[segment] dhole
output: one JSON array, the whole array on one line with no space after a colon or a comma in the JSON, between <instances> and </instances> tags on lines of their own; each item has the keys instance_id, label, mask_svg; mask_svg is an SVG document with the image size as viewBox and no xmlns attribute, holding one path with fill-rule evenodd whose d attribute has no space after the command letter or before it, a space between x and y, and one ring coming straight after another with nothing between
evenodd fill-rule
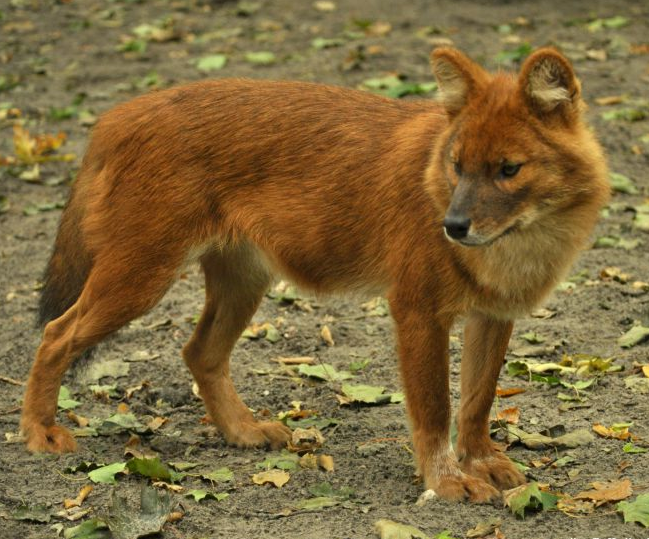
<instances>
[{"instance_id":1,"label":"dhole","mask_svg":"<svg viewBox=\"0 0 649 539\"><path fill-rule=\"evenodd\" d=\"M586 242L609 193L605 163L599 145L583 121L580 85L568 61L553 48L540 49L525 61L518 76L502 73L491 75L455 49L441 48L432 53L432 68L440 87L441 101L398 101L348 89L300 82L204 81L142 96L107 112L97 124L62 220L46 274L40 317L48 322L30 374L20 425L30 451L66 452L76 449L71 433L55 423L58 389L65 370L83 351L155 306L189 257L198 258L206 276L205 310L182 354L199 387L209 415L229 443L241 446L283 446L291 432L279 422L257 421L235 391L229 372L230 352L258 306L274 275L282 275L313 291L378 290L386 292L397 330L400 364L419 468L427 487L443 498L486 502L499 497L499 491L525 481L507 457L492 448L487 421L515 316L525 315L552 290ZM449 328L459 315L466 316L456 451L449 447Z\"/></svg>"}]
</instances>

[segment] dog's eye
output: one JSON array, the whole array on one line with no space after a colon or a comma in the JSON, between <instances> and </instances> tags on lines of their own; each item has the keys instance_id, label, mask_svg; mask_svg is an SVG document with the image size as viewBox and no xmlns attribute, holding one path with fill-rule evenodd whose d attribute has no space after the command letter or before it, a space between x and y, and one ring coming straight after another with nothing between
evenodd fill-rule
<instances>
[{"instance_id":1,"label":"dog's eye","mask_svg":"<svg viewBox=\"0 0 649 539\"><path fill-rule=\"evenodd\" d=\"M457 176L460 176L462 173L462 169L461 165L459 161L454 161L453 165L454 167L454 171Z\"/></svg>"},{"instance_id":2,"label":"dog's eye","mask_svg":"<svg viewBox=\"0 0 649 539\"><path fill-rule=\"evenodd\" d=\"M517 164L509 162L505 162L502 166L500 170L500 176L503 178L510 178L515 176L519 171L522 165L523 164Z\"/></svg>"}]
</instances>

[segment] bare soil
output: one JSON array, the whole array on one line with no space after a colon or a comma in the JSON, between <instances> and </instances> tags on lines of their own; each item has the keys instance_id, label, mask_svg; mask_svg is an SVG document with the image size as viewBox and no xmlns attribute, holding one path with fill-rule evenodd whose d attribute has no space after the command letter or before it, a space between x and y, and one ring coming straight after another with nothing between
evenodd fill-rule
<instances>
[{"instance_id":1,"label":"bare soil","mask_svg":"<svg viewBox=\"0 0 649 539\"><path fill-rule=\"evenodd\" d=\"M501 387L522 387L527 391L496 403L497 408L518 407L521 413L519 427L530 433L561 427L566 431L632 421L632 433L649 440L647 396L628 389L624 380L638 372L633 362L649 364L649 344L622 350L616 339L639 321L649 327L649 295L630 283L649 280L648 236L633 226L633 207L649 195L647 121L604 120L601 114L626 105L597 105L595 97L626 95L631 100L649 99L649 5L632 1L438 1L336 0L334 12L316 9L311 1L261 0L256 9L229 2L190 0L97 1L0 0L0 110L17 107L32 134L66 132L68 140L58 153L74 152L76 161L42 163L39 182L16 177L29 168L0 167L0 192L10 204L0 216L0 491L0 538L54 538L53 524L75 525L54 516L49 523L11 518L19 504L43 504L55 512L88 481L84 472L66 473L66 469L84 461L104 463L123 461L128 433L81 438L78 453L64 456L30 455L11 435L17 432L23 387L6 379L25 380L41 334L35 322L39 280L55 236L60 211L23 211L27 208L64 201L88 137L87 114L54 120L50 109L70 106L78 93L85 97L78 108L96 115L147 90L211 76L310 80L352 87L394 71L414 82L430 82L428 55L434 43L451 42L488 67L497 68L496 54L525 44L560 46L573 60L590 107L588 115L608 153L611 169L635 180L637 194L617 193L596 234L641 241L634 249L604 248L587 250L572 272L581 276L573 289L557 291L544 306L557 314L547 319L529 317L518 321L508 355L527 344L520 336L533 330L554 348L542 360L557 362L567 353L613 357L622 372L604 375L586 394L584 406L560 412L558 394L568 389L502 374ZM405 405L339 406L340 382L316 382L280 368L270 360L282 356L311 356L345 370L352 361L371 360L353 381L400 390L390 317L374 316L361 306L368 298L304 298L295 304L266 299L254 320L278 325L282 337L276 342L242 339L233 353L232 374L243 399L261 416L290 410L292 400L340 423L325 430L324 453L334 456L335 472L299 468L282 489L252 484L251 477L269 452L230 448L200 420L204 412L179 355L202 305L203 285L197 268L191 268L153 311L96 350L94 361L124 360L143 350L159 358L130 363L128 375L100 380L117 385L119 398L97 400L83 380L84 368L64 380L81 405L74 412L89 418L111 416L122 400L137 417L161 416L169 420L158 431L141 437L142 446L158 452L163 462L196 461L203 472L226 466L234 472L234 480L213 488L230 494L226 500L197 502L174 493L174 503L184 506L185 517L165 526L164 538L375 538L374 523L382 517L410 524L433 536L445 529L456 538L487 518L501 518L500 530L507 539L616 537L647 538L649 531L637 524L626 524L610 504L578 518L559 511L532 512L522 521L505 508L433 500L421 507L414 504L424 488L415 478ZM622 441L597 437L591 443L572 449L531 450L514 443L506 454L529 467L527 477L571 495L590 488L590 482L629 478L638 494L649 489L648 454L625 454ZM323 481L355 491L351 501L313 513L294 508L310 495L308 488ZM146 479L134 474L120 477L116 486L97 484L84 506L93 509L88 516L105 514L113 489L134 500ZM133 37L133 28L172 17L177 36L149 42L144 52L118 51L123 36ZM12 155L13 111L0 116L0 156ZM461 327L456 328L452 351L452 397L457 406ZM225 68L205 74L197 69L195 59L222 53L229 57ZM588 28L589 21L623 15L630 23L620 28ZM249 51L273 51L277 61L262 66L244 59ZM603 268L613 266L630 275L626 283L599 277ZM311 43L316 38L342 38L339 46L317 49ZM356 20L390 23L391 30L367 30ZM188 489L212 487L199 479L189 477L180 483ZM329 326L336 345L328 347L320 337L323 325ZM565 467L552 467L552 463L567 454L575 459ZM123 391L146 381L147 385L127 399ZM60 422L74 426L62 411Z\"/></svg>"}]
</instances>

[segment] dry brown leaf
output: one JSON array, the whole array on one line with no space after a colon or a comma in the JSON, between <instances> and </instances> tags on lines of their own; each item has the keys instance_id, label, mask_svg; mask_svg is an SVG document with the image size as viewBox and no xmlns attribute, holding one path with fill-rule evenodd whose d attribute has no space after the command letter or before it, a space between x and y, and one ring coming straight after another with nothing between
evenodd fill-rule
<instances>
[{"instance_id":1,"label":"dry brown leaf","mask_svg":"<svg viewBox=\"0 0 649 539\"><path fill-rule=\"evenodd\" d=\"M332 456L328 455L318 455L318 465L324 470L328 472L334 472L334 461Z\"/></svg>"},{"instance_id":2,"label":"dry brown leaf","mask_svg":"<svg viewBox=\"0 0 649 539\"><path fill-rule=\"evenodd\" d=\"M76 498L74 499L64 499L64 508L69 509L75 507L79 507L88 496L93 489L93 485L86 485L81 488Z\"/></svg>"},{"instance_id":3,"label":"dry brown leaf","mask_svg":"<svg viewBox=\"0 0 649 539\"><path fill-rule=\"evenodd\" d=\"M497 387L496 393L497 397L506 398L525 392L527 390L524 388L503 388Z\"/></svg>"},{"instance_id":4,"label":"dry brown leaf","mask_svg":"<svg viewBox=\"0 0 649 539\"><path fill-rule=\"evenodd\" d=\"M290 477L289 473L283 470L275 469L264 471L253 475L252 478L253 482L258 485L262 485L268 483L273 484L275 487L280 488L289 481Z\"/></svg>"},{"instance_id":5,"label":"dry brown leaf","mask_svg":"<svg viewBox=\"0 0 649 539\"><path fill-rule=\"evenodd\" d=\"M278 357L270 360L274 362L286 365L290 365L311 364L315 363L315 358L310 356L300 356L296 357Z\"/></svg>"},{"instance_id":6,"label":"dry brown leaf","mask_svg":"<svg viewBox=\"0 0 649 539\"><path fill-rule=\"evenodd\" d=\"M626 284L630 279L632 275L622 272L621 268L617 267L606 267L600 272L600 276L601 280L605 281L609 281L611 280L616 281L622 284Z\"/></svg>"},{"instance_id":7,"label":"dry brown leaf","mask_svg":"<svg viewBox=\"0 0 649 539\"><path fill-rule=\"evenodd\" d=\"M151 484L155 487L164 489L172 492L179 493L185 490L183 486L174 484L171 484L164 481L155 481Z\"/></svg>"},{"instance_id":8,"label":"dry brown leaf","mask_svg":"<svg viewBox=\"0 0 649 539\"><path fill-rule=\"evenodd\" d=\"M72 410L68 410L66 414L69 420L70 420L82 428L87 427L89 424L89 420L86 418L82 416L75 414Z\"/></svg>"},{"instance_id":9,"label":"dry brown leaf","mask_svg":"<svg viewBox=\"0 0 649 539\"><path fill-rule=\"evenodd\" d=\"M167 521L168 522L172 523L180 521L185 515L186 514L180 511L174 511L168 514Z\"/></svg>"},{"instance_id":10,"label":"dry brown leaf","mask_svg":"<svg viewBox=\"0 0 649 539\"><path fill-rule=\"evenodd\" d=\"M318 460L316 456L312 453L307 453L301 456L299 461L299 465L303 468L310 469L317 469L318 465Z\"/></svg>"},{"instance_id":11,"label":"dry brown leaf","mask_svg":"<svg viewBox=\"0 0 649 539\"><path fill-rule=\"evenodd\" d=\"M156 417L147 423L147 428L151 430L153 432L157 430L169 420L166 418L160 417Z\"/></svg>"},{"instance_id":12,"label":"dry brown leaf","mask_svg":"<svg viewBox=\"0 0 649 539\"><path fill-rule=\"evenodd\" d=\"M366 35L376 37L382 37L387 35L391 32L392 28L391 24L387 22L380 21L376 21L367 27L365 31Z\"/></svg>"},{"instance_id":13,"label":"dry brown leaf","mask_svg":"<svg viewBox=\"0 0 649 539\"><path fill-rule=\"evenodd\" d=\"M642 366L642 371L645 377L649 378L649 365L646 365Z\"/></svg>"},{"instance_id":14,"label":"dry brown leaf","mask_svg":"<svg viewBox=\"0 0 649 539\"><path fill-rule=\"evenodd\" d=\"M582 500L578 500L567 497L557 500L557 509L567 514L590 514L594 512L595 506L593 502Z\"/></svg>"},{"instance_id":15,"label":"dry brown leaf","mask_svg":"<svg viewBox=\"0 0 649 539\"><path fill-rule=\"evenodd\" d=\"M607 482L592 482L593 490L585 491L581 492L574 497L576 499L587 499L595 502L595 506L597 507L606 503L619 501L627 498L632 495L632 485L630 479L623 479Z\"/></svg>"},{"instance_id":16,"label":"dry brown leaf","mask_svg":"<svg viewBox=\"0 0 649 539\"><path fill-rule=\"evenodd\" d=\"M498 421L504 421L511 424L518 424L520 416L520 409L516 407L511 407L498 412L496 417Z\"/></svg>"},{"instance_id":17,"label":"dry brown leaf","mask_svg":"<svg viewBox=\"0 0 649 539\"><path fill-rule=\"evenodd\" d=\"M327 325L323 325L321 329L320 336L327 346L334 346L335 344L331 331Z\"/></svg>"},{"instance_id":18,"label":"dry brown leaf","mask_svg":"<svg viewBox=\"0 0 649 539\"><path fill-rule=\"evenodd\" d=\"M291 452L302 453L315 450L323 445L325 439L321 432L315 427L310 427L307 429L297 427L293 432L291 440L288 442L287 447Z\"/></svg>"},{"instance_id":19,"label":"dry brown leaf","mask_svg":"<svg viewBox=\"0 0 649 539\"><path fill-rule=\"evenodd\" d=\"M541 308L534 310L531 314L532 317L542 319L548 319L552 318L557 315L556 311L553 311L546 308Z\"/></svg>"},{"instance_id":20,"label":"dry brown leaf","mask_svg":"<svg viewBox=\"0 0 649 539\"><path fill-rule=\"evenodd\" d=\"M632 439L636 438L633 434L629 432L628 427L624 428L616 429L609 428L596 422L592 427L595 432L600 436L606 438L612 438L622 440Z\"/></svg>"},{"instance_id":21,"label":"dry brown leaf","mask_svg":"<svg viewBox=\"0 0 649 539\"><path fill-rule=\"evenodd\" d=\"M117 409L117 413L120 414L125 414L129 412L129 408L128 404L122 402L118 404Z\"/></svg>"}]
</instances>

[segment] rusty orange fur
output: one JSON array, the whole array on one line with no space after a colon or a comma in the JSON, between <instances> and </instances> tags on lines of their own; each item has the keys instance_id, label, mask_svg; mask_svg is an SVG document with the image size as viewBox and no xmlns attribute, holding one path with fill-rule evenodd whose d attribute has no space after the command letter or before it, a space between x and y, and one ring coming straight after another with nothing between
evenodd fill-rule
<instances>
[{"instance_id":1,"label":"rusty orange fur","mask_svg":"<svg viewBox=\"0 0 649 539\"><path fill-rule=\"evenodd\" d=\"M579 84L568 61L553 49L541 49L526 60L519 75L489 74L456 50L437 49L431 59L442 93L441 102L392 100L349 89L300 82L205 81L145 95L112 109L97 124L60 226L45 285L41 314L48 323L29 378L21 425L29 450L62 452L76 448L71 433L54 423L60 378L75 357L156 304L176 278L187 257L198 256L206 276L206 304L195 332L182 353L198 385L210 416L229 442L242 446L285 444L290 431L278 423L257 421L237 395L229 375L229 353L257 307L274 274L280 275L314 291L379 290L387 294L397 329L401 369L419 467L427 486L446 499L493 500L501 489L519 484L524 478L490 443L487 420L514 318L529 311L552 290L586 242L609 191L602 150L583 121ZM455 318L466 315L457 455L449 447L448 331ZM445 238L443 220L451 208L471 219L470 239L481 245L471 248ZM505 180L497 174L504 161L524 163L516 177Z\"/></svg>"}]
</instances>

